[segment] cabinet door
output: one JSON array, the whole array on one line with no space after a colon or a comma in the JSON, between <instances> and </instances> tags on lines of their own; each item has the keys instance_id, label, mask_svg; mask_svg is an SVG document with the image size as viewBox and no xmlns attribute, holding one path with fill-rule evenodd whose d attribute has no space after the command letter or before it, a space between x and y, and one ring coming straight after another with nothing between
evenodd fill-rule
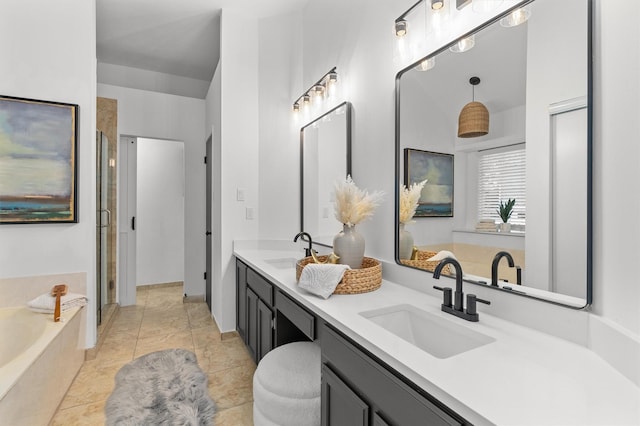
<instances>
[{"instance_id":1,"label":"cabinet door","mask_svg":"<svg viewBox=\"0 0 640 426\"><path fill-rule=\"evenodd\" d=\"M273 347L273 311L262 300L258 300L257 307L257 335L258 339L257 352L257 362L269 352Z\"/></svg>"},{"instance_id":2,"label":"cabinet door","mask_svg":"<svg viewBox=\"0 0 640 426\"><path fill-rule=\"evenodd\" d=\"M259 333L258 326L258 316L257 318L258 310L257 306L259 300L256 294L250 288L246 288L246 316L247 320L246 329L246 338L245 342L252 358L257 363L259 359L257 358L258 352L258 337Z\"/></svg>"},{"instance_id":3,"label":"cabinet door","mask_svg":"<svg viewBox=\"0 0 640 426\"><path fill-rule=\"evenodd\" d=\"M321 421L322 426L364 426L368 425L369 411L368 405L362 400L327 366L323 363L322 368L322 377L321 402L322 406Z\"/></svg>"},{"instance_id":4,"label":"cabinet door","mask_svg":"<svg viewBox=\"0 0 640 426\"><path fill-rule=\"evenodd\" d=\"M247 342L246 337L247 312L246 307L247 303L246 298L247 298L246 291L247 287L246 280L247 266L243 263L237 260L236 265L236 328L243 341Z\"/></svg>"}]
</instances>

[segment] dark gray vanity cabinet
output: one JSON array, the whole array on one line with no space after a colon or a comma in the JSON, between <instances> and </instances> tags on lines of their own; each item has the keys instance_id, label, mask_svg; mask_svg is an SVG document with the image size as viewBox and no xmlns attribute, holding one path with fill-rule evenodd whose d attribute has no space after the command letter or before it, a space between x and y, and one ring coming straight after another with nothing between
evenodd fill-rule
<instances>
[{"instance_id":1,"label":"dark gray vanity cabinet","mask_svg":"<svg viewBox=\"0 0 640 426\"><path fill-rule=\"evenodd\" d=\"M236 329L242 339L246 342L247 309L246 310L247 300L247 288L246 281L247 265L237 259L236 264Z\"/></svg>"},{"instance_id":2,"label":"dark gray vanity cabinet","mask_svg":"<svg viewBox=\"0 0 640 426\"><path fill-rule=\"evenodd\" d=\"M238 332L243 339L253 359L257 364L274 346L274 330L273 285L242 262L237 259L236 264L236 327Z\"/></svg>"},{"instance_id":3,"label":"dark gray vanity cabinet","mask_svg":"<svg viewBox=\"0 0 640 426\"><path fill-rule=\"evenodd\" d=\"M236 263L237 305L237 328L256 363L274 347L301 340L313 340L320 344L322 352L322 426L450 425L463 425L469 423L372 354L323 320L292 297L268 281L238 259Z\"/></svg>"},{"instance_id":4,"label":"dark gray vanity cabinet","mask_svg":"<svg viewBox=\"0 0 640 426\"><path fill-rule=\"evenodd\" d=\"M400 425L404 426L419 425L462 425L468 423L450 410L424 392L419 392L396 372L369 354L345 336L324 323L322 334L322 422L323 426L348 425Z\"/></svg>"}]
</instances>

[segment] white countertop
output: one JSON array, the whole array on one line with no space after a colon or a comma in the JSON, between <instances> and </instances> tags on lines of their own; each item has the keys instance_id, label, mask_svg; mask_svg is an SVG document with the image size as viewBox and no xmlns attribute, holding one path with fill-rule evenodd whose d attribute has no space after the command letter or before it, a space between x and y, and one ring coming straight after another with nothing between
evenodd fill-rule
<instances>
[{"instance_id":1,"label":"white countertop","mask_svg":"<svg viewBox=\"0 0 640 426\"><path fill-rule=\"evenodd\" d=\"M440 311L441 300L398 284L384 280L379 290L359 295L333 295L325 300L297 288L293 260L289 267L282 266L288 261L271 263L267 260L302 258L301 247L288 242L241 242L234 244L234 254L314 313L337 328L446 405L474 424L523 425L640 425L640 389L587 348L506 321L483 312L483 305L479 306L480 322L472 323ZM363 317L358 313L399 304L408 304L494 338L494 342L448 358L439 359L405 341Z\"/></svg>"}]
</instances>

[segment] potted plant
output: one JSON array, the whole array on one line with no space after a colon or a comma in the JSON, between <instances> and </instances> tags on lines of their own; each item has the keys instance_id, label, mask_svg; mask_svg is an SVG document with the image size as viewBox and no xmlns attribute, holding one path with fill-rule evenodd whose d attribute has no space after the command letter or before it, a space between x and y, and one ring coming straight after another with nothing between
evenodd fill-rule
<instances>
[{"instance_id":1,"label":"potted plant","mask_svg":"<svg viewBox=\"0 0 640 426\"><path fill-rule=\"evenodd\" d=\"M499 209L495 211L499 214L499 215L503 223L500 224L500 232L510 232L511 225L508 222L513 212L513 208L516 202L516 199L509 199L505 202L500 202Z\"/></svg>"}]
</instances>

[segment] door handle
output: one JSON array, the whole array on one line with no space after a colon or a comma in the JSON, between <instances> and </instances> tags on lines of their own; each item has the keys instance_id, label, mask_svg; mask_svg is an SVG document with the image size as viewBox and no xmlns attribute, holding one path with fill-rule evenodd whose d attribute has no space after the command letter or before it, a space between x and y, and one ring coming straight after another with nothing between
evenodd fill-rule
<instances>
[{"instance_id":1,"label":"door handle","mask_svg":"<svg viewBox=\"0 0 640 426\"><path fill-rule=\"evenodd\" d=\"M133 216L131 220L131 229L134 230L135 230L135 216Z\"/></svg>"},{"instance_id":2,"label":"door handle","mask_svg":"<svg viewBox=\"0 0 640 426\"><path fill-rule=\"evenodd\" d=\"M212 232L210 231L206 231L205 234L205 236L208 236L212 234Z\"/></svg>"}]
</instances>

